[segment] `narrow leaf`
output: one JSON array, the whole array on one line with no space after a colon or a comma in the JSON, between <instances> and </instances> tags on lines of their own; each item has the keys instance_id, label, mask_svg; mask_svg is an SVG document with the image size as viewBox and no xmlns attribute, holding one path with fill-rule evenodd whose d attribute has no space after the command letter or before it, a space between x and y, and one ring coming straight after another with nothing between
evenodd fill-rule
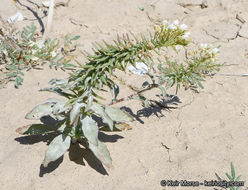
<instances>
[{"instance_id":1,"label":"narrow leaf","mask_svg":"<svg viewBox=\"0 0 248 190\"><path fill-rule=\"evenodd\" d=\"M233 179L235 179L235 171L232 161L231 163L231 174Z\"/></svg>"},{"instance_id":2,"label":"narrow leaf","mask_svg":"<svg viewBox=\"0 0 248 190\"><path fill-rule=\"evenodd\" d=\"M71 41L76 40L77 40L81 37L78 35L74 36L72 39L71 37Z\"/></svg>"}]
</instances>

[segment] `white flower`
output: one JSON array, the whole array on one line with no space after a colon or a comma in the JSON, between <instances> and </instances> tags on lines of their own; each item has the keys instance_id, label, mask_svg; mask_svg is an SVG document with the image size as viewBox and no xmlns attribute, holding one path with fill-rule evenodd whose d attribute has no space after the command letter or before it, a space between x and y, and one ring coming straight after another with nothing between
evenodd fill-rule
<instances>
[{"instance_id":1,"label":"white flower","mask_svg":"<svg viewBox=\"0 0 248 190\"><path fill-rule=\"evenodd\" d=\"M200 44L200 46L203 50L204 49L208 48L208 44Z\"/></svg>"},{"instance_id":2,"label":"white flower","mask_svg":"<svg viewBox=\"0 0 248 190\"><path fill-rule=\"evenodd\" d=\"M142 62L136 62L136 68L131 65L127 68L133 73L133 74L142 75L147 73L148 71L148 67Z\"/></svg>"},{"instance_id":3,"label":"white flower","mask_svg":"<svg viewBox=\"0 0 248 190\"><path fill-rule=\"evenodd\" d=\"M168 27L168 29L175 30L177 28L174 24L170 24Z\"/></svg>"},{"instance_id":4,"label":"white flower","mask_svg":"<svg viewBox=\"0 0 248 190\"><path fill-rule=\"evenodd\" d=\"M52 57L54 57L58 54L54 51L52 51L51 54Z\"/></svg>"},{"instance_id":5,"label":"white flower","mask_svg":"<svg viewBox=\"0 0 248 190\"><path fill-rule=\"evenodd\" d=\"M31 59L31 60L36 61L40 60L39 59L38 57L33 56Z\"/></svg>"},{"instance_id":6,"label":"white flower","mask_svg":"<svg viewBox=\"0 0 248 190\"><path fill-rule=\"evenodd\" d=\"M177 51L180 50L181 46L180 45L176 45L175 48Z\"/></svg>"},{"instance_id":7,"label":"white flower","mask_svg":"<svg viewBox=\"0 0 248 190\"><path fill-rule=\"evenodd\" d=\"M214 54L219 53L219 48L214 48L212 51Z\"/></svg>"},{"instance_id":8,"label":"white flower","mask_svg":"<svg viewBox=\"0 0 248 190\"><path fill-rule=\"evenodd\" d=\"M187 39L189 37L190 33L191 32L186 32L182 37L183 39Z\"/></svg>"},{"instance_id":9,"label":"white flower","mask_svg":"<svg viewBox=\"0 0 248 190\"><path fill-rule=\"evenodd\" d=\"M179 28L184 31L185 30L187 29L187 25L185 24L181 24Z\"/></svg>"},{"instance_id":10,"label":"white flower","mask_svg":"<svg viewBox=\"0 0 248 190\"><path fill-rule=\"evenodd\" d=\"M37 53L37 50L32 50L32 53L33 55Z\"/></svg>"},{"instance_id":11,"label":"white flower","mask_svg":"<svg viewBox=\"0 0 248 190\"><path fill-rule=\"evenodd\" d=\"M165 20L161 23L163 23L163 25L167 26L169 23L167 20Z\"/></svg>"},{"instance_id":12,"label":"white flower","mask_svg":"<svg viewBox=\"0 0 248 190\"><path fill-rule=\"evenodd\" d=\"M36 43L39 49L42 49L44 46L44 42L43 44L42 40L41 40Z\"/></svg>"},{"instance_id":13,"label":"white flower","mask_svg":"<svg viewBox=\"0 0 248 190\"><path fill-rule=\"evenodd\" d=\"M172 23L176 26L180 25L179 24L179 21L177 20L176 20Z\"/></svg>"}]
</instances>

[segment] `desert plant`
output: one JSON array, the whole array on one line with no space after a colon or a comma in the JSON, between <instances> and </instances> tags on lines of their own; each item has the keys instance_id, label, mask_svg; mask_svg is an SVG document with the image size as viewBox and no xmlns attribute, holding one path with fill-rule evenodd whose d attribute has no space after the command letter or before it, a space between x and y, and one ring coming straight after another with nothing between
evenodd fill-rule
<instances>
[{"instance_id":1,"label":"desert plant","mask_svg":"<svg viewBox=\"0 0 248 190\"><path fill-rule=\"evenodd\" d=\"M52 40L48 38L45 43L41 43L37 30L37 27L33 24L29 26L25 26L21 32L17 32L14 30L10 31L11 26L10 25L3 27L0 33L0 65L4 66L6 74L6 78L9 80L14 80L16 88L23 83L23 70L34 68L38 66L47 62L50 62L50 67L55 66L55 68L61 67L62 69L65 68L72 67L75 65L68 63L71 61L68 55L70 48L74 50L75 44L71 43L79 38L79 35L72 38L70 38L67 36L65 37L63 46L57 38ZM60 52L61 47L66 54L62 55ZM1 23L7 25L7 24L3 22Z\"/></svg>"},{"instance_id":2,"label":"desert plant","mask_svg":"<svg viewBox=\"0 0 248 190\"><path fill-rule=\"evenodd\" d=\"M96 43L92 54L85 52L85 55L88 60L86 64L78 63L78 68L66 80L54 79L50 81L51 87L40 90L53 92L67 98L67 101L63 101L53 98L48 100L43 104L37 106L30 112L26 116L27 119L40 119L41 117L49 115L57 119L58 123L55 127L39 124L19 128L18 132L25 135L45 134L56 130L58 134L50 144L45 154L43 165L46 166L51 162L56 160L64 154L69 149L71 142L75 143L84 141L86 145L103 164L107 167L112 167L112 161L107 147L98 138L98 134L99 130L106 130L106 128L97 124L95 118L100 117L104 123L108 125L110 131L117 130L121 130L129 125L123 122L133 121L133 118L126 112L112 105L122 101L137 98L143 102L145 106L149 106L152 102L142 95L143 92L151 90L155 88L160 88L164 97L166 94L166 90L174 85L178 88L182 85L186 87L198 86L203 87L201 82L205 76L219 69L220 64L216 64L216 55L220 49L216 48L212 49L209 45L203 45L190 53L184 63L179 63L176 61L170 61L167 56L164 61L160 61L157 68L153 57L153 53L162 56L160 50L171 47L177 51L177 46L182 46L186 47L190 42L186 24L179 25L178 20L171 24L165 21L160 25L156 25L153 34L152 32L148 38L143 35L139 38L127 35L119 37L112 45L104 41L102 45ZM131 66L138 70L137 63L143 63L144 69L138 74L150 76L151 81L143 83L141 90L121 99L117 99L120 89L118 85L114 81L117 77L114 71L119 70L125 72L128 66ZM98 94L102 91L106 93L107 89L113 93L113 101L107 105L103 105L104 98Z\"/></svg>"},{"instance_id":3,"label":"desert plant","mask_svg":"<svg viewBox=\"0 0 248 190\"><path fill-rule=\"evenodd\" d=\"M241 176L242 175L236 176L236 174L233 163L231 162L230 166L231 168L231 174L226 173L227 178L231 181L229 182L238 182L240 180ZM232 190L239 190L240 188L240 186L235 187L233 186L229 186L229 189Z\"/></svg>"}]
</instances>

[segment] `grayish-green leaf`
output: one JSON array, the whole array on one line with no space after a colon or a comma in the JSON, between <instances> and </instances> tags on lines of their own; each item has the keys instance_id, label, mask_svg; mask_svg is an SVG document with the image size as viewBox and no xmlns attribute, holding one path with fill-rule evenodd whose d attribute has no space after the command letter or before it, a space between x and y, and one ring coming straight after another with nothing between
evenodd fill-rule
<instances>
[{"instance_id":1,"label":"grayish-green leaf","mask_svg":"<svg viewBox=\"0 0 248 190\"><path fill-rule=\"evenodd\" d=\"M98 144L98 127L96 123L91 117L87 116L85 118L81 120L82 126L82 130L84 134L85 137L87 138L88 142L94 144L96 147Z\"/></svg>"},{"instance_id":2,"label":"grayish-green leaf","mask_svg":"<svg viewBox=\"0 0 248 190\"><path fill-rule=\"evenodd\" d=\"M133 121L133 117L129 115L129 114L122 110L118 108L107 106L106 105L105 111L109 116L112 120L119 122L124 122Z\"/></svg>"},{"instance_id":3,"label":"grayish-green leaf","mask_svg":"<svg viewBox=\"0 0 248 190\"><path fill-rule=\"evenodd\" d=\"M71 124L76 124L79 118L81 113L80 110L84 105L85 104L81 103L76 102L73 107L70 113L70 124L73 125Z\"/></svg>"},{"instance_id":4,"label":"grayish-green leaf","mask_svg":"<svg viewBox=\"0 0 248 190\"><path fill-rule=\"evenodd\" d=\"M94 154L106 167L111 168L112 166L112 160L110 156L110 154L105 144L104 144L100 141L98 141L98 145L97 146L93 144L89 143L89 148Z\"/></svg>"},{"instance_id":5,"label":"grayish-green leaf","mask_svg":"<svg viewBox=\"0 0 248 190\"><path fill-rule=\"evenodd\" d=\"M160 85L158 88L161 90L163 97L166 97L166 90L164 86Z\"/></svg>"},{"instance_id":6,"label":"grayish-green leaf","mask_svg":"<svg viewBox=\"0 0 248 190\"><path fill-rule=\"evenodd\" d=\"M54 138L52 142L49 145L49 147L45 154L45 158L43 162L44 167L47 167L48 164L53 161L57 160L59 158L69 149L71 141L71 137L69 136L64 137L64 135L62 134Z\"/></svg>"},{"instance_id":7,"label":"grayish-green leaf","mask_svg":"<svg viewBox=\"0 0 248 190\"><path fill-rule=\"evenodd\" d=\"M104 123L108 124L109 128L110 126L111 131L113 131L113 121L110 117L105 111L103 107L95 103L94 102L90 108L94 113L102 118Z\"/></svg>"},{"instance_id":8,"label":"grayish-green leaf","mask_svg":"<svg viewBox=\"0 0 248 190\"><path fill-rule=\"evenodd\" d=\"M44 116L49 115L53 112L53 108L54 104L55 103L47 102L43 104L41 104L32 109L25 117L27 119L39 119Z\"/></svg>"}]
</instances>

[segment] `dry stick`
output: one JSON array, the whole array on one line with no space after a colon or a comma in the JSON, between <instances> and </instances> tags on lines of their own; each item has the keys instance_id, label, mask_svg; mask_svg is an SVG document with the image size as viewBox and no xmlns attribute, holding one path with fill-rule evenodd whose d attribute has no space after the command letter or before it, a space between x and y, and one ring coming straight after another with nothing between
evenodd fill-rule
<instances>
[{"instance_id":1,"label":"dry stick","mask_svg":"<svg viewBox=\"0 0 248 190\"><path fill-rule=\"evenodd\" d=\"M52 23L54 8L54 4L55 0L50 0L49 10L47 24L47 29L45 31L44 35L42 39L42 43L43 45L45 41L49 32L50 32Z\"/></svg>"},{"instance_id":2,"label":"dry stick","mask_svg":"<svg viewBox=\"0 0 248 190\"><path fill-rule=\"evenodd\" d=\"M223 76L235 76L244 77L248 77L248 74L218 74L216 75Z\"/></svg>"}]
</instances>

